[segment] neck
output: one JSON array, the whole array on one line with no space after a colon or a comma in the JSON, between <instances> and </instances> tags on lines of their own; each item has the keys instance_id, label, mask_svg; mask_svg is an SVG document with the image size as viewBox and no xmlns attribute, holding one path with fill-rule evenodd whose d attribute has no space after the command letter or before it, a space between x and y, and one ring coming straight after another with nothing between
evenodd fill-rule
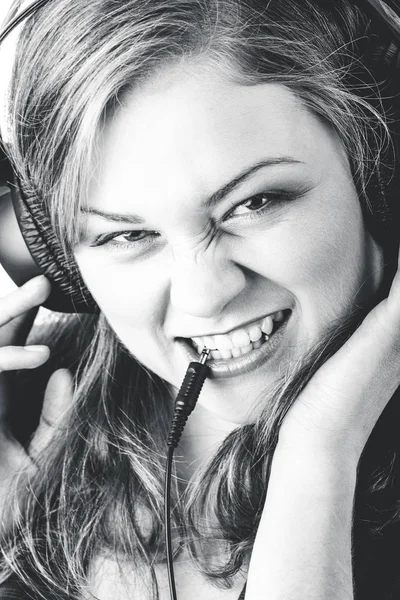
<instances>
[{"instance_id":1,"label":"neck","mask_svg":"<svg viewBox=\"0 0 400 600\"><path fill-rule=\"evenodd\" d=\"M227 421L220 418L200 405L199 404L189 418L184 431L181 442L176 452L178 460L178 467L179 475L187 482L197 469L202 467L209 461L220 445L230 432L234 430L238 425Z\"/></svg>"}]
</instances>

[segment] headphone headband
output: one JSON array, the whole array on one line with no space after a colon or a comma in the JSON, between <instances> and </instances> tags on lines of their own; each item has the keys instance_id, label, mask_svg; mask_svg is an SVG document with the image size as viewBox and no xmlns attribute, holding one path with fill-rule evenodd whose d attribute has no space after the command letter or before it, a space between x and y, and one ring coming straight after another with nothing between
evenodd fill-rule
<instances>
[{"instance_id":1,"label":"headphone headband","mask_svg":"<svg viewBox=\"0 0 400 600\"><path fill-rule=\"evenodd\" d=\"M394 41L400 46L400 17L387 3L382 0L357 0L361 8L375 20L381 22L390 32Z\"/></svg>"},{"instance_id":2,"label":"headphone headband","mask_svg":"<svg viewBox=\"0 0 400 600\"><path fill-rule=\"evenodd\" d=\"M49 2L51 0L36 0L8 23L0 34L0 45L4 40L11 32L16 27L24 20L28 18L38 10Z\"/></svg>"}]
</instances>

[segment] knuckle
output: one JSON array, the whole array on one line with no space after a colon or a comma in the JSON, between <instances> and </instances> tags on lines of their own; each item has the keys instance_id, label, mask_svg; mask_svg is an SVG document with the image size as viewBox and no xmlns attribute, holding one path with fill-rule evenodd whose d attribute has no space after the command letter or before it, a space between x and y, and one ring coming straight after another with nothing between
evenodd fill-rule
<instances>
[{"instance_id":1,"label":"knuckle","mask_svg":"<svg viewBox=\"0 0 400 600\"><path fill-rule=\"evenodd\" d=\"M42 413L41 417L40 418L40 424L44 425L46 428L50 429L54 429L55 427L55 423L50 419Z\"/></svg>"}]
</instances>

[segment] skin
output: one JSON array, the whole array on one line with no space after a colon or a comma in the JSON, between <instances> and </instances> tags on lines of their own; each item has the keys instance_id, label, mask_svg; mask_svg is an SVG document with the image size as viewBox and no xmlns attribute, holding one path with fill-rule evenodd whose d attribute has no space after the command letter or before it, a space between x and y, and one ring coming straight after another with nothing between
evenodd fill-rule
<instances>
[{"instance_id":1,"label":"skin","mask_svg":"<svg viewBox=\"0 0 400 600\"><path fill-rule=\"evenodd\" d=\"M123 106L107 122L98 138L98 158L88 201L90 209L140 217L143 223L112 222L96 214L82 214L82 237L74 252L84 279L108 321L126 347L145 366L178 388L189 361L176 338L224 332L279 309L293 310L283 342L268 362L246 374L227 379L207 380L198 403L218 418L241 424L250 418L257 395L274 382L283 366L300 357L324 331L377 290L382 276L382 253L365 228L345 153L334 131L302 106L301 101L284 86L269 84L245 87L212 74L208 70L178 67L165 70L125 98ZM216 205L208 208L205 202L214 192L260 161L285 157L291 161L259 169ZM115 233L114 241L93 248L96 236ZM250 197L263 192L264 211L256 211ZM277 190L293 194L278 201ZM132 241L132 234L145 236L143 242Z\"/></svg>"},{"instance_id":2,"label":"skin","mask_svg":"<svg viewBox=\"0 0 400 600\"><path fill-rule=\"evenodd\" d=\"M281 348L267 366L231 380L208 380L195 413L203 418L213 410L214 421L239 422L249 419L255 396L278 376L280 368L300 356L324 331L378 289L382 275L382 253L365 228L343 148L328 127L304 109L299 101L284 87L268 85L245 88L197 71L167 71L126 98L125 105L106 125L99 138L99 158L90 196L92 209L139 215L145 223L122 230L156 232L139 252L134 246L93 248L94 236L108 232L120 236L122 228L92 215L82 218L82 241L75 250L84 278L113 328L131 352L149 368L178 387L188 362L175 336L220 332L278 309L291 308L292 316ZM400 280L397 272L388 297L375 307L343 347L318 370L285 417L274 454L266 502L250 560L246 600L321 598L336 600L352 597L351 527L357 464L370 432L400 382ZM43 277L33 285L27 284L0 302L0 371L35 367L46 361L49 351L17 347L19 317L45 300L49 292L49 283ZM72 403L71 379L66 371L57 371L48 384L42 420L29 451L44 449L64 408ZM264 168L211 210L204 206L204 199L247 168L263 159L292 156L296 163ZM276 200L276 190L302 191L289 201L269 205L265 213L250 211L248 198L261 192ZM0 440L9 465L2 479L5 483L22 450L6 433ZM180 572L178 594L187 597L193 589L192 575L186 588ZM210 600L216 592L208 588ZM115 598L115 585L109 595Z\"/></svg>"},{"instance_id":3,"label":"skin","mask_svg":"<svg viewBox=\"0 0 400 600\"><path fill-rule=\"evenodd\" d=\"M0 299L0 451L2 458L0 469L0 513L2 522L6 523L9 516L3 512L7 508L11 489L16 482L15 474L34 471L35 463L31 461L42 452L54 434L54 427L61 421L71 405L73 384L71 375L67 370L61 369L53 373L46 387L41 418L30 445L28 455L18 441L14 439L8 428L7 414L12 398L7 372L19 369L34 369L46 362L50 354L48 346L26 344L27 336L40 304L44 302L49 295L51 287L49 282L43 275L33 279Z\"/></svg>"}]
</instances>

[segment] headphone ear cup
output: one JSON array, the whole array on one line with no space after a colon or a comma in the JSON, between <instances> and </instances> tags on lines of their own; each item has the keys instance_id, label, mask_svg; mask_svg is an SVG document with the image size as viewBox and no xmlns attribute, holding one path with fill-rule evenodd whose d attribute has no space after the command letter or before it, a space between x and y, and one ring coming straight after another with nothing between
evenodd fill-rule
<instances>
[{"instance_id":1,"label":"headphone ear cup","mask_svg":"<svg viewBox=\"0 0 400 600\"><path fill-rule=\"evenodd\" d=\"M371 61L375 72L381 75L387 73L398 71L398 77L400 77L400 47L393 41L388 41L388 44L376 44L371 53Z\"/></svg>"},{"instance_id":2,"label":"headphone ear cup","mask_svg":"<svg viewBox=\"0 0 400 600\"><path fill-rule=\"evenodd\" d=\"M55 235L49 219L43 209L43 204L34 196L28 197L17 182L10 186L14 208L21 232L31 255L35 263L51 282L52 286L52 291L44 306L53 310L64 312L73 312L94 313L98 312L98 307L84 283L77 267L73 260L68 260L58 240Z\"/></svg>"},{"instance_id":3,"label":"headphone ear cup","mask_svg":"<svg viewBox=\"0 0 400 600\"><path fill-rule=\"evenodd\" d=\"M63 251L60 244L53 231L50 221L43 208L43 204L35 197L27 197L12 174L10 177L10 167L6 163L7 159L4 154L0 159L0 180L3 184L7 178L7 183L10 193L3 193L0 198L0 261L13 280L19 285L32 278L42 273L50 280L52 288L51 293L44 306L52 310L63 312L94 313L98 312L98 307L84 284L77 267L73 260L68 260Z\"/></svg>"},{"instance_id":4,"label":"headphone ear cup","mask_svg":"<svg viewBox=\"0 0 400 600\"><path fill-rule=\"evenodd\" d=\"M400 19L398 2L392 3L388 0L364 0L360 6L371 19L366 32L367 42L369 49L369 61L374 72L378 75L377 80L381 77L387 76L392 77L396 76L396 71L400 72Z\"/></svg>"}]
</instances>

